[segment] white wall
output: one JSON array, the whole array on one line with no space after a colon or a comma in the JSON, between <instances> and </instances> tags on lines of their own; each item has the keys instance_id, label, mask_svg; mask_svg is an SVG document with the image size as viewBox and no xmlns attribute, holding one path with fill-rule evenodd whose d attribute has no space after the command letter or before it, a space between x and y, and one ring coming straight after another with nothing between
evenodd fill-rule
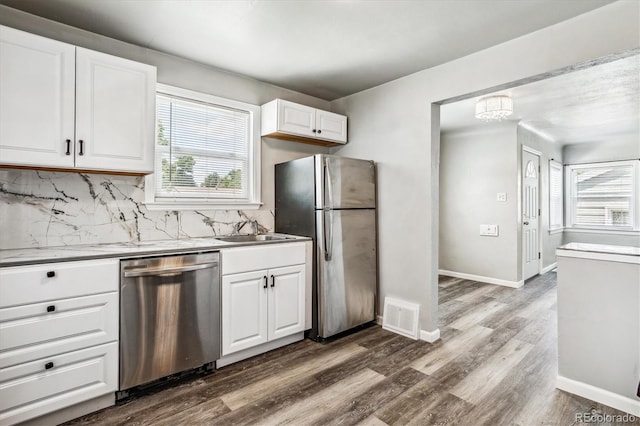
<instances>
[{"instance_id":1,"label":"white wall","mask_svg":"<svg viewBox=\"0 0 640 426\"><path fill-rule=\"evenodd\" d=\"M49 20L4 6L0 6L0 25L4 25L75 45L149 64L157 66L158 82L257 105L261 105L276 98L281 98L327 110L331 107L327 101L266 83L247 77L218 69L181 58L103 36ZM262 209L274 209L274 185L273 166L277 163L317 153L325 153L329 150L323 147L265 138L262 147L262 196L264 204Z\"/></svg>"},{"instance_id":2,"label":"white wall","mask_svg":"<svg viewBox=\"0 0 640 426\"><path fill-rule=\"evenodd\" d=\"M618 52L638 48L640 44L640 3L633 1L619 1L561 23L437 67L431 68L333 102L334 110L348 114L350 122L348 145L332 150L340 155L372 159L378 162L380 287L380 297L392 296L421 303L421 329L432 332L437 329L438 212L439 106L432 107L433 103L570 66Z\"/></svg>"},{"instance_id":3,"label":"white wall","mask_svg":"<svg viewBox=\"0 0 640 426\"><path fill-rule=\"evenodd\" d=\"M541 221L540 231L541 239L541 250L542 264L543 268L550 266L556 262L556 256L555 252L556 248L562 244L562 233L558 233L550 234L549 189L549 162L551 158L562 165L563 157L562 147L559 143L550 141L531 131L521 126L518 126L518 143L520 147L527 146L541 152L540 161L541 170L540 175L540 199ZM518 163L521 167L521 158L522 150L520 149L518 155ZM519 246L521 246L521 239L519 239ZM518 173L521 175L521 169Z\"/></svg>"},{"instance_id":4,"label":"white wall","mask_svg":"<svg viewBox=\"0 0 640 426\"><path fill-rule=\"evenodd\" d=\"M606 140L575 144L565 145L563 149L564 163L568 165L595 162L640 159L640 134L627 134ZM597 233L566 229L563 233L563 244L573 242L630 246L640 247L640 234L636 233Z\"/></svg>"},{"instance_id":5,"label":"white wall","mask_svg":"<svg viewBox=\"0 0 640 426\"><path fill-rule=\"evenodd\" d=\"M520 278L518 274L518 202L518 166L517 122L506 121L501 123L484 123L479 128L469 131L442 133L440 149L439 269L507 281L516 285ZM497 224L499 228L499 237L479 236L479 224ZM501 192L507 193L507 202L496 202L496 195Z\"/></svg>"}]
</instances>

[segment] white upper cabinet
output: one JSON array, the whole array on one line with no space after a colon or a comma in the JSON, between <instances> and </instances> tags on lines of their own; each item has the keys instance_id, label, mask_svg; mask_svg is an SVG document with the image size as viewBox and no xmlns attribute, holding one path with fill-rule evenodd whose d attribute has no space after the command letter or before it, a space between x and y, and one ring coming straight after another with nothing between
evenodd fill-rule
<instances>
[{"instance_id":1,"label":"white upper cabinet","mask_svg":"<svg viewBox=\"0 0 640 426\"><path fill-rule=\"evenodd\" d=\"M309 107L281 99L277 99L262 106L262 136L267 136L282 139L329 146L347 143L347 117L342 115Z\"/></svg>"},{"instance_id":2,"label":"white upper cabinet","mask_svg":"<svg viewBox=\"0 0 640 426\"><path fill-rule=\"evenodd\" d=\"M313 108L290 102L281 100L278 104L278 111L277 115L278 125L278 131L285 132L305 136L314 137L316 132L315 125L315 118L316 110Z\"/></svg>"},{"instance_id":3,"label":"white upper cabinet","mask_svg":"<svg viewBox=\"0 0 640 426\"><path fill-rule=\"evenodd\" d=\"M76 65L77 69L76 84L77 97L76 104L76 167L84 169L123 171L153 172L154 162L155 110L155 95L156 75L155 68L148 65L77 47Z\"/></svg>"},{"instance_id":4,"label":"white upper cabinet","mask_svg":"<svg viewBox=\"0 0 640 426\"><path fill-rule=\"evenodd\" d=\"M73 146L74 137L75 73L75 46L5 27L0 25L0 163L9 164L60 167L74 167Z\"/></svg>"},{"instance_id":5,"label":"white upper cabinet","mask_svg":"<svg viewBox=\"0 0 640 426\"><path fill-rule=\"evenodd\" d=\"M0 25L0 132L0 165L42 168L61 168L70 170L109 171L143 174L153 172L155 138L155 97L156 69L152 66L85 49L6 27Z\"/></svg>"},{"instance_id":6,"label":"white upper cabinet","mask_svg":"<svg viewBox=\"0 0 640 426\"><path fill-rule=\"evenodd\" d=\"M346 143L347 137L347 117L339 114L321 110L316 110L316 128L318 137L325 139L343 143Z\"/></svg>"}]
</instances>

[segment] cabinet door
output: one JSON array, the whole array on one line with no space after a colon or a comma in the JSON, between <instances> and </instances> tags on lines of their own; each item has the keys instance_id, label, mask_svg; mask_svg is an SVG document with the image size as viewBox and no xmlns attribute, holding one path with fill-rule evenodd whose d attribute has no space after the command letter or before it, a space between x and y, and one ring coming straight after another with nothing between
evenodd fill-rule
<instances>
[{"instance_id":1,"label":"cabinet door","mask_svg":"<svg viewBox=\"0 0 640 426\"><path fill-rule=\"evenodd\" d=\"M99 170L124 171L138 173L149 173L153 171L155 138L155 95L156 73L155 67L77 47L76 164L76 168Z\"/></svg>"},{"instance_id":2,"label":"cabinet door","mask_svg":"<svg viewBox=\"0 0 640 426\"><path fill-rule=\"evenodd\" d=\"M230 275L223 275L222 280L222 356L267 342L268 338L267 315L267 296L268 288L264 288L266 284L267 270Z\"/></svg>"},{"instance_id":3,"label":"cabinet door","mask_svg":"<svg viewBox=\"0 0 640 426\"><path fill-rule=\"evenodd\" d=\"M326 111L318 110L316 112L316 119L317 137L323 139L331 140L332 141L346 143L347 139L347 117L342 115Z\"/></svg>"},{"instance_id":4,"label":"cabinet door","mask_svg":"<svg viewBox=\"0 0 640 426\"><path fill-rule=\"evenodd\" d=\"M68 352L3 369L0 369L0 425L13 424L41 416L72 405L114 392L117 388L118 368L118 343L114 342L81 350Z\"/></svg>"},{"instance_id":5,"label":"cabinet door","mask_svg":"<svg viewBox=\"0 0 640 426\"><path fill-rule=\"evenodd\" d=\"M117 292L51 301L0 309L0 369L44 357L118 340L118 313L119 301Z\"/></svg>"},{"instance_id":6,"label":"cabinet door","mask_svg":"<svg viewBox=\"0 0 640 426\"><path fill-rule=\"evenodd\" d=\"M304 330L305 320L305 265L298 265L294 266L272 269L269 272L269 322L269 341L290 335Z\"/></svg>"},{"instance_id":7,"label":"cabinet door","mask_svg":"<svg viewBox=\"0 0 640 426\"><path fill-rule=\"evenodd\" d=\"M75 91L75 47L70 45L6 27L0 25L0 163L4 164L55 167L73 167L74 113ZM67 140L69 140L69 155L67 155Z\"/></svg>"},{"instance_id":8,"label":"cabinet door","mask_svg":"<svg viewBox=\"0 0 640 426\"><path fill-rule=\"evenodd\" d=\"M290 102L282 100L279 100L278 105L278 131L299 135L315 137L316 136L315 117L315 109L313 108Z\"/></svg>"}]
</instances>

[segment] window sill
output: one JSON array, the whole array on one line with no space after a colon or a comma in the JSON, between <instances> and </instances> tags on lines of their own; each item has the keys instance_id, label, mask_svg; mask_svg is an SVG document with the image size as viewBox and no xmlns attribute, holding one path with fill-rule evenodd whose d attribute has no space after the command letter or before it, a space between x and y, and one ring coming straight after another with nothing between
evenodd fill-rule
<instances>
[{"instance_id":1,"label":"window sill","mask_svg":"<svg viewBox=\"0 0 640 426\"><path fill-rule=\"evenodd\" d=\"M550 235L553 235L563 233L565 229L564 227L559 227L561 228L557 228L551 229L548 231Z\"/></svg>"},{"instance_id":2,"label":"window sill","mask_svg":"<svg viewBox=\"0 0 640 426\"><path fill-rule=\"evenodd\" d=\"M144 203L148 210L153 211L173 211L196 210L258 210L263 204L259 202L247 203L248 202L240 203L222 203L200 202L187 202L183 203L165 202L149 202L151 203Z\"/></svg>"},{"instance_id":3,"label":"window sill","mask_svg":"<svg viewBox=\"0 0 640 426\"><path fill-rule=\"evenodd\" d=\"M610 229L584 228L578 228L568 227L564 228L564 232L582 233L603 234L627 235L636 236L640 235L640 231L636 230L626 229L628 230Z\"/></svg>"}]
</instances>

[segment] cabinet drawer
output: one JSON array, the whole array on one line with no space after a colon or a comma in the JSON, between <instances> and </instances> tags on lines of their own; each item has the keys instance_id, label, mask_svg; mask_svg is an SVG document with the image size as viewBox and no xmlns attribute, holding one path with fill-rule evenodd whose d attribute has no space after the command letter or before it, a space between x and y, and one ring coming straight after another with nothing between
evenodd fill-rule
<instances>
[{"instance_id":1,"label":"cabinet drawer","mask_svg":"<svg viewBox=\"0 0 640 426\"><path fill-rule=\"evenodd\" d=\"M225 275L241 272L245 272L299 264L305 264L305 242L293 243L273 244L261 246L253 246L225 249L221 250L222 256L222 274Z\"/></svg>"},{"instance_id":2,"label":"cabinet drawer","mask_svg":"<svg viewBox=\"0 0 640 426\"><path fill-rule=\"evenodd\" d=\"M113 392L117 391L118 361L118 343L113 343L97 346L82 350L66 353L11 367L0 370L0 424L11 424L27 420L84 401ZM49 369L45 367L49 362L53 364Z\"/></svg>"},{"instance_id":3,"label":"cabinet drawer","mask_svg":"<svg viewBox=\"0 0 640 426\"><path fill-rule=\"evenodd\" d=\"M0 369L5 367L60 353L118 340L118 292L53 301L0 309ZM52 313L47 311L53 309Z\"/></svg>"},{"instance_id":4,"label":"cabinet drawer","mask_svg":"<svg viewBox=\"0 0 640 426\"><path fill-rule=\"evenodd\" d=\"M44 301L75 297L118 290L119 276L119 259L114 259L76 262L54 263L41 265L4 268L0 269L0 308L33 303Z\"/></svg>"}]
</instances>

